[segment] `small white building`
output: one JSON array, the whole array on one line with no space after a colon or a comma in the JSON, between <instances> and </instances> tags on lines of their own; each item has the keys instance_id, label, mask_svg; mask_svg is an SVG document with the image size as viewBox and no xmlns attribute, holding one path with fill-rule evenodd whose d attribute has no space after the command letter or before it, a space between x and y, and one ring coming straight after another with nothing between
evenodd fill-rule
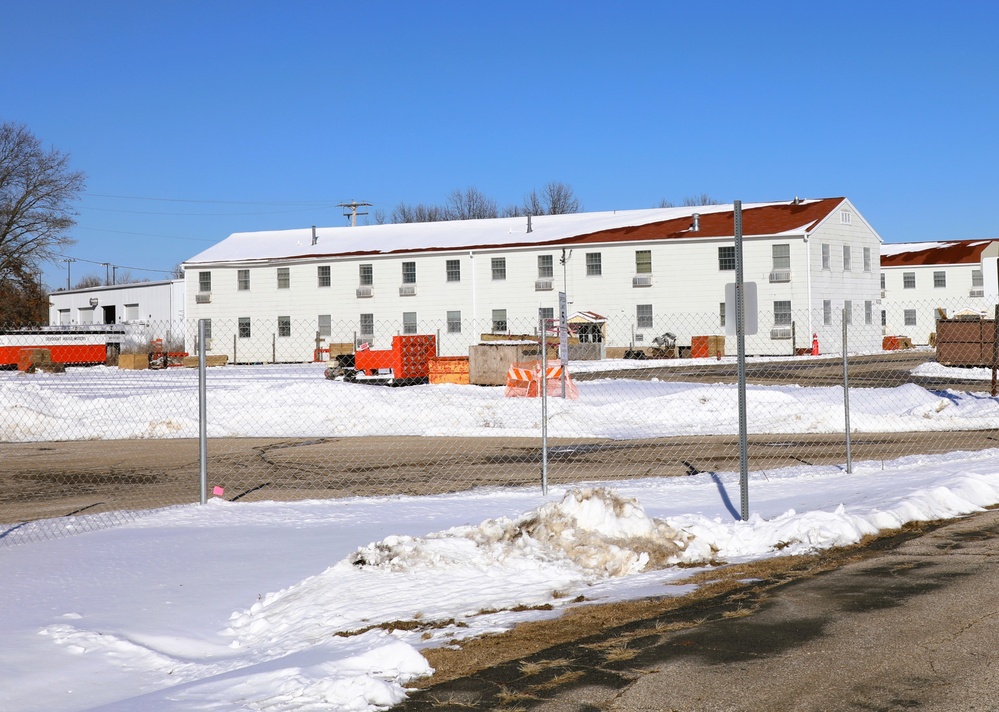
<instances>
[{"instance_id":1,"label":"small white building","mask_svg":"<svg viewBox=\"0 0 999 712\"><path fill-rule=\"evenodd\" d=\"M462 355L486 333L526 335L537 333L539 317L558 317L558 292L566 292L569 313L590 313L606 321L588 337L603 339L606 355L620 355L625 349L652 345L653 338L670 331L683 346L699 335L724 334L725 283L735 282L734 205L707 206L460 221L237 233L185 262L188 329L199 318L211 319L209 350L240 360L311 361L318 343L368 343L385 349L395 333L436 333L442 355ZM880 347L881 330L878 318L880 237L846 198L746 204L742 208L744 279L758 285L759 333L747 339L747 353L786 354L811 344L812 333L838 348L843 311L856 330L850 348ZM735 338L726 340L726 353L735 353Z\"/></svg>"},{"instance_id":2,"label":"small white building","mask_svg":"<svg viewBox=\"0 0 999 712\"><path fill-rule=\"evenodd\" d=\"M144 332L151 338L169 339L173 347L182 345L185 332L184 324L185 312L185 281L181 279L161 281L132 283L57 291L50 294L49 325L125 324L144 327Z\"/></svg>"},{"instance_id":3,"label":"small white building","mask_svg":"<svg viewBox=\"0 0 999 712\"><path fill-rule=\"evenodd\" d=\"M886 334L909 336L914 344L927 344L936 329L935 323L938 318L949 317L964 310L991 311L999 300L999 271L996 264L999 259L999 240L955 240L945 241L883 244L881 258L882 320Z\"/></svg>"}]
</instances>

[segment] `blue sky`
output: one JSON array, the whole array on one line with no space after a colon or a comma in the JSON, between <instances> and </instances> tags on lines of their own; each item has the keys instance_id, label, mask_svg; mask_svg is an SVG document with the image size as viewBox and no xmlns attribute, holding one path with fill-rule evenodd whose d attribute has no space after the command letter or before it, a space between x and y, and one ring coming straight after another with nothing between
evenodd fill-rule
<instances>
[{"instance_id":1,"label":"blue sky","mask_svg":"<svg viewBox=\"0 0 999 712\"><path fill-rule=\"evenodd\" d=\"M527 192L553 179L570 184L586 210L645 208L703 193L725 202L847 195L886 241L999 237L995 204L999 189L999 2L924 2L500 2L133 2L36 0L3 4L4 59L0 66L0 121L24 122L44 143L66 152L88 177L87 193L79 203L71 277L106 274L102 261L128 268L133 277L162 278L176 265L235 231L345 225L339 202L362 199L387 214L399 203L442 203L453 189L474 186L503 205L520 203ZM66 285L66 264L48 266L44 279L51 288Z\"/></svg>"}]
</instances>

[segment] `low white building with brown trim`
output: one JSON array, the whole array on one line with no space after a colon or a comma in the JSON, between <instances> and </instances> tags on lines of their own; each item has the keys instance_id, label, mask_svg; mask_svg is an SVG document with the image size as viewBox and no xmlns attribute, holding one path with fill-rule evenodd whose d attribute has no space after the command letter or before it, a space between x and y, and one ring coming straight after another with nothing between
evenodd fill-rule
<instances>
[{"instance_id":1,"label":"low white building with brown trim","mask_svg":"<svg viewBox=\"0 0 999 712\"><path fill-rule=\"evenodd\" d=\"M211 319L211 351L230 354L234 360L310 361L318 343L368 342L381 349L398 333L436 333L442 355L461 355L485 333L534 333L540 315L557 317L559 292L566 292L569 313L594 313L607 320L598 331L609 356L649 344L666 331L676 335L678 346L689 345L694 336L724 334L725 283L735 282L734 205L706 206L459 221L236 233L184 263L188 320ZM851 350L880 347L881 329L878 321L880 237L846 197L742 205L744 279L757 283L760 331L746 340L748 354L787 354L810 345L813 332L834 352L838 348L844 311L851 326ZM735 338L729 338L725 350L735 354Z\"/></svg>"}]
</instances>

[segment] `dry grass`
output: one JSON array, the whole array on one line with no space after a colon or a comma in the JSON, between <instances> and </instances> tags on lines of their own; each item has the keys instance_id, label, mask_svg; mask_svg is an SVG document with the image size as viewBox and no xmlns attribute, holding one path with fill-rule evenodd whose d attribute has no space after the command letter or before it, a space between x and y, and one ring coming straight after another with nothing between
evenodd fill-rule
<instances>
[{"instance_id":1,"label":"dry grass","mask_svg":"<svg viewBox=\"0 0 999 712\"><path fill-rule=\"evenodd\" d=\"M572 661L566 658L559 658L561 659L533 661L525 661L520 664L519 669L522 674L526 676L532 676L556 667L565 667L571 665Z\"/></svg>"}]
</instances>

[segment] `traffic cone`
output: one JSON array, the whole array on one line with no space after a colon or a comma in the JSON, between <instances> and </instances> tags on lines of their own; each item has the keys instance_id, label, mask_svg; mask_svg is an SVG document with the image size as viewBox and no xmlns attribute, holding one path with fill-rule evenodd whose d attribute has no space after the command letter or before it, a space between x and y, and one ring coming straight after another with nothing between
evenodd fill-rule
<instances>
[{"instance_id":1,"label":"traffic cone","mask_svg":"<svg viewBox=\"0 0 999 712\"><path fill-rule=\"evenodd\" d=\"M811 356L819 356L819 346L817 337L817 333L813 333L813 336L811 350Z\"/></svg>"}]
</instances>

